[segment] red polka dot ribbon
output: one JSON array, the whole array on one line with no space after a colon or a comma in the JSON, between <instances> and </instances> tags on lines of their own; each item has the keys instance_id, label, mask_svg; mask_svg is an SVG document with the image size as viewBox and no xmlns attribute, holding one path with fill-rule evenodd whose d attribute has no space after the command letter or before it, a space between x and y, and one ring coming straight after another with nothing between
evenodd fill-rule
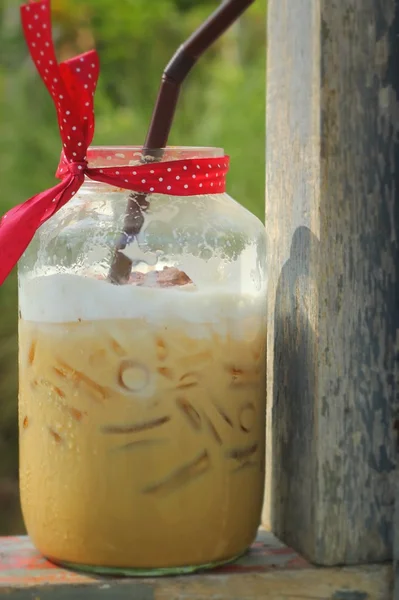
<instances>
[{"instance_id":1,"label":"red polka dot ribbon","mask_svg":"<svg viewBox=\"0 0 399 600\"><path fill-rule=\"evenodd\" d=\"M71 199L83 184L85 177L117 187L144 193L157 193L178 196L189 196L224 192L230 157L186 159L126 166L128 156L123 157L124 166L118 166L115 154L107 166L92 168L87 165L96 157L96 150L89 147L94 135L94 117L93 100L99 74L99 60L96 51L91 51L58 64L52 39L50 0L31 1L21 7L21 17L25 38L33 61L55 104L63 148L60 163L56 175L62 181L50 189L40 193L10 210L0 221L0 285L2 284L29 244L38 228ZM131 162L137 161L136 155Z\"/></svg>"}]
</instances>

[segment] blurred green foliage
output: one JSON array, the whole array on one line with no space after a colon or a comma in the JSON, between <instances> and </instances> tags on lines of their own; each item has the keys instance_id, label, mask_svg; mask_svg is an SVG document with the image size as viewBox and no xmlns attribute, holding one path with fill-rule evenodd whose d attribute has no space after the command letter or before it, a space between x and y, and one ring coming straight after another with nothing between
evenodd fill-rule
<instances>
[{"instance_id":1,"label":"blurred green foliage","mask_svg":"<svg viewBox=\"0 0 399 600\"><path fill-rule=\"evenodd\" d=\"M218 4L218 0L52 0L54 35L59 61L96 46L100 55L101 75L96 97L96 131L94 143L108 145L139 144L144 141L162 70L175 50ZM266 0L258 0L243 17L198 63L184 85L170 139L170 145L220 146L231 156L231 169L228 180L229 193L263 220L264 210L264 166L265 34ZM29 57L21 32L18 0L0 0L0 214L41 190L54 184L54 175L60 153L60 141L52 102ZM16 277L14 273L0 290L0 535L24 531L18 502L17 415L17 308Z\"/></svg>"}]
</instances>

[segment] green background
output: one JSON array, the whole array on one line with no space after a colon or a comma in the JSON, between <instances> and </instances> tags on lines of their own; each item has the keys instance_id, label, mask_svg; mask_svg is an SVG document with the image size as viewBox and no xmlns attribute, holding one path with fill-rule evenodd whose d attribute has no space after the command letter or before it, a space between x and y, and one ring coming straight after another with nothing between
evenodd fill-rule
<instances>
[{"instance_id":1,"label":"green background","mask_svg":"<svg viewBox=\"0 0 399 600\"><path fill-rule=\"evenodd\" d=\"M220 2L214 0L52 0L54 37L59 61L95 47L100 54L101 74L95 102L96 118L95 145L137 145L144 141L163 68L179 45ZM266 0L257 0L245 15L198 63L185 83L169 142L173 145L222 146L231 158L231 170L228 177L228 192L263 220L264 211L265 83L265 43ZM0 214L36 193L53 185L60 152L60 142L54 109L52 102L29 57L19 22L19 2L15 0L0 0ZM18 497L17 378L17 307L16 276L14 272L0 290L0 535L23 532Z\"/></svg>"}]
</instances>

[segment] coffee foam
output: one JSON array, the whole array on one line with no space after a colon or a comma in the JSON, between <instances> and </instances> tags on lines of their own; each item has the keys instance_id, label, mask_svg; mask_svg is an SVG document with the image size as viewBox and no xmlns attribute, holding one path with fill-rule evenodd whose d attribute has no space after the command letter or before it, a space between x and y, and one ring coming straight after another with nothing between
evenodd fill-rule
<instances>
[{"instance_id":1,"label":"coffee foam","mask_svg":"<svg viewBox=\"0 0 399 600\"><path fill-rule=\"evenodd\" d=\"M125 319L144 318L153 323L164 324L170 320L195 325L203 323L223 324L228 320L241 320L246 317L258 316L263 319L265 303L264 296L220 289L196 289L191 286L164 288L151 288L132 285L114 285L106 281L83 276L67 274L53 274L28 278L21 278L19 289L19 305L22 318L30 321L50 323L61 323L113 319Z\"/></svg>"}]
</instances>

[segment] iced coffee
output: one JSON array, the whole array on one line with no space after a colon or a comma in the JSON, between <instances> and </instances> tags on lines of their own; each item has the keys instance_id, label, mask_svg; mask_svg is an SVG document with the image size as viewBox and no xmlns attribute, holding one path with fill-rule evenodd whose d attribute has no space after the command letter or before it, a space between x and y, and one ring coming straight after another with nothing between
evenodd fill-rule
<instances>
[{"instance_id":1,"label":"iced coffee","mask_svg":"<svg viewBox=\"0 0 399 600\"><path fill-rule=\"evenodd\" d=\"M245 551L255 537L260 518L264 478L265 344L264 297L223 289L198 289L184 273L166 269L146 282L144 275L133 276L130 285L114 286L104 280L74 275L53 274L24 281L20 293L20 394L19 413L21 468L20 477L22 507L27 528L36 547L46 556L58 562L100 568L134 570L181 569L231 560Z\"/></svg>"}]
</instances>

